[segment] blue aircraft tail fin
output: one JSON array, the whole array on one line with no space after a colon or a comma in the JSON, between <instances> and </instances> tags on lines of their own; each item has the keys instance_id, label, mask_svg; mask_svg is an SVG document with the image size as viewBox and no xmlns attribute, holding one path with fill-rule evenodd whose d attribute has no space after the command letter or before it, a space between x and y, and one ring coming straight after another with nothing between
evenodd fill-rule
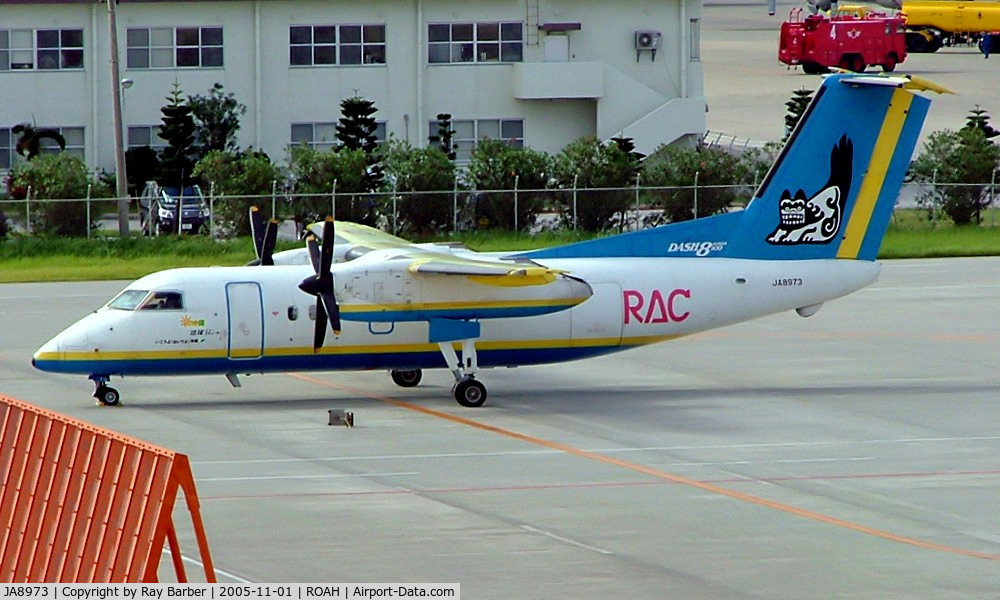
<instances>
[{"instance_id":1,"label":"blue aircraft tail fin","mask_svg":"<svg viewBox=\"0 0 1000 600\"><path fill-rule=\"evenodd\" d=\"M928 99L910 90L947 91L917 78L848 74L836 74L825 79L746 210L526 254L532 258L620 256L708 256L776 260L831 258L874 260L886 230L929 105Z\"/></svg>"},{"instance_id":2,"label":"blue aircraft tail fin","mask_svg":"<svg viewBox=\"0 0 1000 600\"><path fill-rule=\"evenodd\" d=\"M779 157L770 170L729 241L725 254L733 257L778 259L839 258L874 260L886 230L929 105L929 100L910 91L911 81L905 78L856 75L834 75L825 80Z\"/></svg>"}]
</instances>

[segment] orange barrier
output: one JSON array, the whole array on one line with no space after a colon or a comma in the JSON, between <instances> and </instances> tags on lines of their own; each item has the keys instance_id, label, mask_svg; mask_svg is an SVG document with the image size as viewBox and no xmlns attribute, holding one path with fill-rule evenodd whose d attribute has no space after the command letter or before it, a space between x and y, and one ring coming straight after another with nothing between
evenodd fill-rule
<instances>
[{"instance_id":1,"label":"orange barrier","mask_svg":"<svg viewBox=\"0 0 1000 600\"><path fill-rule=\"evenodd\" d=\"M207 582L216 582L189 462L185 455L0 395L0 538L0 582L64 582L89 583L156 582L165 539L168 543L178 583L187 581L172 514L178 490L182 489L190 512Z\"/></svg>"}]
</instances>

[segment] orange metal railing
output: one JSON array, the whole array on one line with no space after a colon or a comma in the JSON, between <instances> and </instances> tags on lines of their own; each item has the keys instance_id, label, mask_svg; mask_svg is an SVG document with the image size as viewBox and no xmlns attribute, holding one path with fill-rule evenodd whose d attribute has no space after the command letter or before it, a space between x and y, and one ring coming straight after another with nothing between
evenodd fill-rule
<instances>
[{"instance_id":1,"label":"orange metal railing","mask_svg":"<svg viewBox=\"0 0 1000 600\"><path fill-rule=\"evenodd\" d=\"M183 490L208 583L216 581L189 462L185 455L4 396L0 395L0 546L0 582L64 582L93 583L155 582L165 540L169 545L178 583L187 581L172 514L178 490Z\"/></svg>"}]
</instances>

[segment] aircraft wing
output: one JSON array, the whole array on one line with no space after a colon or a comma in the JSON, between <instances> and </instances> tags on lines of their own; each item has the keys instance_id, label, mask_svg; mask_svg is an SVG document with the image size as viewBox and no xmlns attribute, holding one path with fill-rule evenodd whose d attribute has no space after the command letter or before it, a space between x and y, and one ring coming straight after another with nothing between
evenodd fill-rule
<instances>
[{"instance_id":1,"label":"aircraft wing","mask_svg":"<svg viewBox=\"0 0 1000 600\"><path fill-rule=\"evenodd\" d=\"M355 246L362 246L373 249L380 249L412 246L412 243L404 239L371 227L356 223L344 221L336 221L335 244L347 244ZM318 222L310 225L306 228L318 238L322 239L323 222Z\"/></svg>"},{"instance_id":2,"label":"aircraft wing","mask_svg":"<svg viewBox=\"0 0 1000 600\"><path fill-rule=\"evenodd\" d=\"M424 245L419 246L404 239L361 224L337 221L336 226L336 243L356 247L347 254L363 254L377 250L395 250L399 252L391 260L409 260L408 272L415 275L438 276L461 276L473 278L478 283L501 286L518 286L541 285L553 282L562 272L546 268L531 261L523 260L515 262L501 260L490 257L470 258L455 255L447 251L437 252ZM315 223L307 228L318 237L322 237L322 223Z\"/></svg>"}]
</instances>

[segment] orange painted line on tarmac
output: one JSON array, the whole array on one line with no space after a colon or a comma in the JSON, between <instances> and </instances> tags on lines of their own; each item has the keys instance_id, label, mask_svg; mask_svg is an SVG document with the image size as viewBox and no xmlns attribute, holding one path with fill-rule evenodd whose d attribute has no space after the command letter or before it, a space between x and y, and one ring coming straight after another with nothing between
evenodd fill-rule
<instances>
[{"instance_id":1,"label":"orange painted line on tarmac","mask_svg":"<svg viewBox=\"0 0 1000 600\"><path fill-rule=\"evenodd\" d=\"M572 455L607 464L738 500L880 538L928 550L995 561L1000 561L1000 555L959 548L913 538L767 499L729 489L713 484L670 473L635 463L599 454L550 440L524 434L388 397L296 373L288 373L289 376L318 385L346 391L427 415L540 446L561 451Z\"/></svg>"}]
</instances>

